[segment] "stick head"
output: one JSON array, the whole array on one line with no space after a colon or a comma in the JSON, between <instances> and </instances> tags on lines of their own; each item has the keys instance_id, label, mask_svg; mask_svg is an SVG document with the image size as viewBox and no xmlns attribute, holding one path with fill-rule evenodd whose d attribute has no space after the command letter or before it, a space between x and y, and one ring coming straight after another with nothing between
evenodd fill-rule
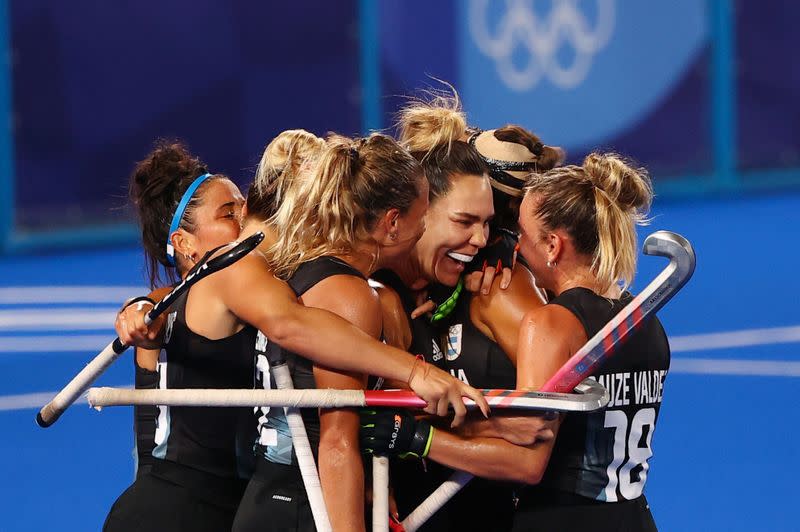
<instances>
[{"instance_id":1,"label":"stick head","mask_svg":"<svg viewBox=\"0 0 800 532\"><path fill-rule=\"evenodd\" d=\"M654 255L666 257L670 259L670 263L674 264L676 276L680 281L676 288L678 288L687 282L694 272L696 260L695 253L691 244L687 239L676 233L662 230L653 233L646 238L643 247L643 252L648 255Z\"/></svg>"}]
</instances>

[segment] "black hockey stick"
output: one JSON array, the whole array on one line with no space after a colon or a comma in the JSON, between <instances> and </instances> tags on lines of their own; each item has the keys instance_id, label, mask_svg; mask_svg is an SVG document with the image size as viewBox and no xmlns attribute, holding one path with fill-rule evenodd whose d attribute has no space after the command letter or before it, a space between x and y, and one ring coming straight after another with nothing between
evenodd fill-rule
<instances>
[{"instance_id":1,"label":"black hockey stick","mask_svg":"<svg viewBox=\"0 0 800 532\"><path fill-rule=\"evenodd\" d=\"M46 405L39 412L36 417L37 424L43 428L49 427L62 415L65 410L77 400L87 389L128 347L117 337L90 362ZM165 311L196 282L234 263L252 251L264 239L264 234L260 232L245 239L221 255L206 260L197 266L161 301L152 308L145 318L145 323L149 324Z\"/></svg>"}]
</instances>

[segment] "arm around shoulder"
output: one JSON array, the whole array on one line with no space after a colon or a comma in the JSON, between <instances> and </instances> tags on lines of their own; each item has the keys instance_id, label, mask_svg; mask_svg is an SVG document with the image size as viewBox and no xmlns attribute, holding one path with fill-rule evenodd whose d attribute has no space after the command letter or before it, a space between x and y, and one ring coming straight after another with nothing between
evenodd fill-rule
<instances>
[{"instance_id":1,"label":"arm around shoulder","mask_svg":"<svg viewBox=\"0 0 800 532\"><path fill-rule=\"evenodd\" d=\"M474 324L485 335L499 345L511 360L515 363L518 349L519 330L523 319L527 312L542 307L544 302L535 286L534 278L530 271L522 265L518 264L511 279L511 283L507 289L501 289L496 279L489 294L481 295L477 294L473 295L470 305L470 317Z\"/></svg>"}]
</instances>

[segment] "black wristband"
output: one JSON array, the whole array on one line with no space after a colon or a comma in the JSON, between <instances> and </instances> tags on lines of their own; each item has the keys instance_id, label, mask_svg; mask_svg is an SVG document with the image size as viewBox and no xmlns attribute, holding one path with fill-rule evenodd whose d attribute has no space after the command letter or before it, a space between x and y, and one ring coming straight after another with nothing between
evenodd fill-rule
<instances>
[{"instance_id":1,"label":"black wristband","mask_svg":"<svg viewBox=\"0 0 800 532\"><path fill-rule=\"evenodd\" d=\"M433 426L428 422L423 420L417 420L417 425L411 441L409 445L409 452L420 458L426 458L430 449L430 443L432 439Z\"/></svg>"}]
</instances>

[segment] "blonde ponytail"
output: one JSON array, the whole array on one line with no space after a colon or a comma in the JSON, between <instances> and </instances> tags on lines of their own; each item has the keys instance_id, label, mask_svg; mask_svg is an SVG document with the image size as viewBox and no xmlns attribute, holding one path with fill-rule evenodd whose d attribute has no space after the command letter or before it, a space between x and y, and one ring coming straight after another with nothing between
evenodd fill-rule
<instances>
[{"instance_id":1,"label":"blonde ponytail","mask_svg":"<svg viewBox=\"0 0 800 532\"><path fill-rule=\"evenodd\" d=\"M247 214L263 222L273 215L285 189L289 187L293 179L302 173L310 172L316 160L325 148L325 141L309 132L301 129L284 131L277 136L266 146L247 196Z\"/></svg>"},{"instance_id":2,"label":"blonde ponytail","mask_svg":"<svg viewBox=\"0 0 800 532\"><path fill-rule=\"evenodd\" d=\"M371 231L380 216L389 209L396 208L402 213L406 212L418 195L419 181L422 177L422 171L416 160L390 137L380 134L374 134L364 139L354 140L339 136L331 137L327 142L327 147L318 159L313 172L301 172L284 191L277 211L269 222L280 236L267 252L267 257L277 276L288 279L300 264L327 255L351 253L359 243L369 242Z\"/></svg>"},{"instance_id":3,"label":"blonde ponytail","mask_svg":"<svg viewBox=\"0 0 800 532\"><path fill-rule=\"evenodd\" d=\"M632 283L635 273L638 254L637 238L635 226L647 224L646 214L652 199L652 190L650 180L645 169L629 166L622 158L615 154L600 155L595 152L585 158L583 166L588 177L594 185L594 198L598 236L598 248L593 257L593 270L606 290L615 282L619 282L624 289Z\"/></svg>"},{"instance_id":4,"label":"blonde ponytail","mask_svg":"<svg viewBox=\"0 0 800 532\"><path fill-rule=\"evenodd\" d=\"M541 199L536 213L549 229L565 228L572 239L577 251L592 258L591 268L597 279L600 293L604 293L613 285L619 283L624 290L631 284L635 273L638 252L635 226L649 223L646 214L652 200L652 189L649 177L644 168L635 168L616 154L601 154L593 153L585 158L583 166L568 166L557 168L543 174L533 175L526 189L528 194L539 194Z\"/></svg>"}]
</instances>

